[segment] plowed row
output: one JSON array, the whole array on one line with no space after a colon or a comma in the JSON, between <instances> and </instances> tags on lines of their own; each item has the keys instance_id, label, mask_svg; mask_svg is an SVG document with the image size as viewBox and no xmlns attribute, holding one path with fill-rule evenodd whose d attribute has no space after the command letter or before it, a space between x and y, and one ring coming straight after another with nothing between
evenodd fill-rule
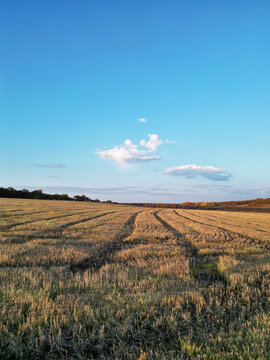
<instances>
[{"instance_id":1,"label":"plowed row","mask_svg":"<svg viewBox=\"0 0 270 360\"><path fill-rule=\"evenodd\" d=\"M46 358L59 359L264 359L270 358L269 340L270 310L270 214L190 210L154 209L108 204L8 199L0 199L0 358L7 359L25 358L38 359Z\"/></svg>"}]
</instances>

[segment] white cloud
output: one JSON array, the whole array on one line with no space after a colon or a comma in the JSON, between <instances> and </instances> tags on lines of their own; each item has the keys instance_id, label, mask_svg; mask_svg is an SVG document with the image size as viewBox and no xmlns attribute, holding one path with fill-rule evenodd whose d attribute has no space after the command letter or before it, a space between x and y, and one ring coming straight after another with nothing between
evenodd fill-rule
<instances>
[{"instance_id":1,"label":"white cloud","mask_svg":"<svg viewBox=\"0 0 270 360\"><path fill-rule=\"evenodd\" d=\"M187 178L194 178L200 176L213 181L227 181L233 176L226 169L213 167L214 166L199 166L194 164L192 165L187 165L171 167L169 168L164 170L163 173L166 174L176 176L183 176Z\"/></svg>"},{"instance_id":2,"label":"white cloud","mask_svg":"<svg viewBox=\"0 0 270 360\"><path fill-rule=\"evenodd\" d=\"M163 144L163 141L159 139L158 135L154 134L149 134L149 139L148 141L142 140L140 141L140 145L149 149L149 151L156 151L159 146Z\"/></svg>"},{"instance_id":3,"label":"white cloud","mask_svg":"<svg viewBox=\"0 0 270 360\"><path fill-rule=\"evenodd\" d=\"M57 169L66 167L66 165L55 163L44 164L38 163L34 163L36 164L32 164L36 167L52 168Z\"/></svg>"},{"instance_id":4,"label":"white cloud","mask_svg":"<svg viewBox=\"0 0 270 360\"><path fill-rule=\"evenodd\" d=\"M124 186L113 185L105 187L85 187L63 186L44 186L40 185L32 186L25 185L21 186L14 184L8 184L5 186L12 186L17 189L21 189L25 188L31 190L42 189L47 193L66 193L72 196L79 194L84 194L93 199L98 198L101 200L105 200L109 199L114 201L125 202L166 202L177 203L189 201L208 201L245 200L260 197L270 197L270 185L235 188L233 186L213 182L209 183L200 183L188 182L171 186L166 186L161 184L155 183L151 187L134 185Z\"/></svg>"},{"instance_id":5,"label":"white cloud","mask_svg":"<svg viewBox=\"0 0 270 360\"><path fill-rule=\"evenodd\" d=\"M270 187L268 186L251 186L253 187L240 188L242 189L237 188L231 189L230 193L240 195L244 195L248 197L248 198L265 197L270 197Z\"/></svg>"},{"instance_id":6,"label":"white cloud","mask_svg":"<svg viewBox=\"0 0 270 360\"><path fill-rule=\"evenodd\" d=\"M144 118L139 118L138 121L142 123L146 123L148 121Z\"/></svg>"},{"instance_id":7,"label":"white cloud","mask_svg":"<svg viewBox=\"0 0 270 360\"><path fill-rule=\"evenodd\" d=\"M159 139L158 135L154 134L149 134L149 141L141 140L139 145L134 144L131 140L127 139L122 145L118 145L111 149L107 150L100 150L98 149L97 153L101 159L107 160L123 164L138 162L142 162L147 161L160 159L160 156L155 154L159 146L163 144L163 141ZM146 149L141 149L140 147L144 148Z\"/></svg>"}]
</instances>

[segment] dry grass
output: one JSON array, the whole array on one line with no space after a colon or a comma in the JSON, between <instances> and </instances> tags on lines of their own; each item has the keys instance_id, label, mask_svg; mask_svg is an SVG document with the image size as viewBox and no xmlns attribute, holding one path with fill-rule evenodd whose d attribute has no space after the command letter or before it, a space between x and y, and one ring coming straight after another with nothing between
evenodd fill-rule
<instances>
[{"instance_id":1,"label":"dry grass","mask_svg":"<svg viewBox=\"0 0 270 360\"><path fill-rule=\"evenodd\" d=\"M269 248L270 214L231 213L214 211L153 210L144 208L105 204L69 202L8 199L0 199L0 359L134 359L270 359L270 315L270 257Z\"/></svg>"},{"instance_id":2,"label":"dry grass","mask_svg":"<svg viewBox=\"0 0 270 360\"><path fill-rule=\"evenodd\" d=\"M182 211L182 215L183 214L193 220L197 221L201 221L206 224L213 225L225 230L228 230L237 234L249 237L253 239L259 243L269 246L270 230L270 213L242 213L239 217L239 213L231 212L225 212L203 211L197 210L199 211Z\"/></svg>"}]
</instances>

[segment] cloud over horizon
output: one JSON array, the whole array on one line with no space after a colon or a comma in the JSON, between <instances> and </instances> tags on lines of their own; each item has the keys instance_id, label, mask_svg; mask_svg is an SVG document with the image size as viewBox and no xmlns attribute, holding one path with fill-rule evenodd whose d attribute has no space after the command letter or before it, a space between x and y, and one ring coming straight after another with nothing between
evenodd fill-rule
<instances>
[{"instance_id":1,"label":"cloud over horizon","mask_svg":"<svg viewBox=\"0 0 270 360\"><path fill-rule=\"evenodd\" d=\"M142 123L146 123L148 121L144 118L139 118L138 121Z\"/></svg>"},{"instance_id":2,"label":"cloud over horizon","mask_svg":"<svg viewBox=\"0 0 270 360\"><path fill-rule=\"evenodd\" d=\"M101 159L110 161L122 164L142 162L153 160L157 160L161 157L155 154L158 149L158 147L164 143L164 142L158 138L160 137L156 134L148 134L149 139L148 141L142 140L140 141L139 145L134 144L131 140L128 139L124 141L124 144L115 146L111 149L107 150L99 150L95 153L97 153Z\"/></svg>"},{"instance_id":3,"label":"cloud over horizon","mask_svg":"<svg viewBox=\"0 0 270 360\"><path fill-rule=\"evenodd\" d=\"M187 165L171 167L164 170L162 173L174 176L182 176L186 178L194 178L200 176L209 180L214 181L229 181L232 176L226 169L213 167L214 166L201 166L193 164L191 165Z\"/></svg>"},{"instance_id":4,"label":"cloud over horizon","mask_svg":"<svg viewBox=\"0 0 270 360\"><path fill-rule=\"evenodd\" d=\"M37 163L32 164L36 167L52 168L57 169L66 167L66 165L55 163L43 164Z\"/></svg>"},{"instance_id":5,"label":"cloud over horizon","mask_svg":"<svg viewBox=\"0 0 270 360\"><path fill-rule=\"evenodd\" d=\"M28 185L19 186L13 185L14 188L22 189L26 188L30 190L43 189L44 192L51 193L66 193L72 196L79 194L84 194L92 198L98 198L101 200L105 200L109 199L114 201L125 202L170 202L177 203L187 201L216 201L239 200L245 200L260 197L270 197L270 187L266 185L261 187L248 186L241 188L234 187L230 185L217 183L213 182L209 183L189 183L179 184L172 186L167 186L163 184L156 184L152 186L141 186L131 185L100 187L84 187L52 185L48 185L26 186Z\"/></svg>"}]
</instances>

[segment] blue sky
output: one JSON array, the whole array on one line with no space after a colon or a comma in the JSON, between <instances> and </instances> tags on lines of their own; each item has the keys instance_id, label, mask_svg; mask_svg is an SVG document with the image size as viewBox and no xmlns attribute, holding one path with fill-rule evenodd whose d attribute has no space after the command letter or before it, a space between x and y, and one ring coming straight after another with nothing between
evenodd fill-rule
<instances>
[{"instance_id":1,"label":"blue sky","mask_svg":"<svg viewBox=\"0 0 270 360\"><path fill-rule=\"evenodd\" d=\"M44 1L14 1L0 2L0 142L1 186L41 188L48 192L84 193L92 198L109 199L121 201L162 201L167 202L228 200L270 196L270 41L270 1L171 1L104 1Z\"/></svg>"}]
</instances>

